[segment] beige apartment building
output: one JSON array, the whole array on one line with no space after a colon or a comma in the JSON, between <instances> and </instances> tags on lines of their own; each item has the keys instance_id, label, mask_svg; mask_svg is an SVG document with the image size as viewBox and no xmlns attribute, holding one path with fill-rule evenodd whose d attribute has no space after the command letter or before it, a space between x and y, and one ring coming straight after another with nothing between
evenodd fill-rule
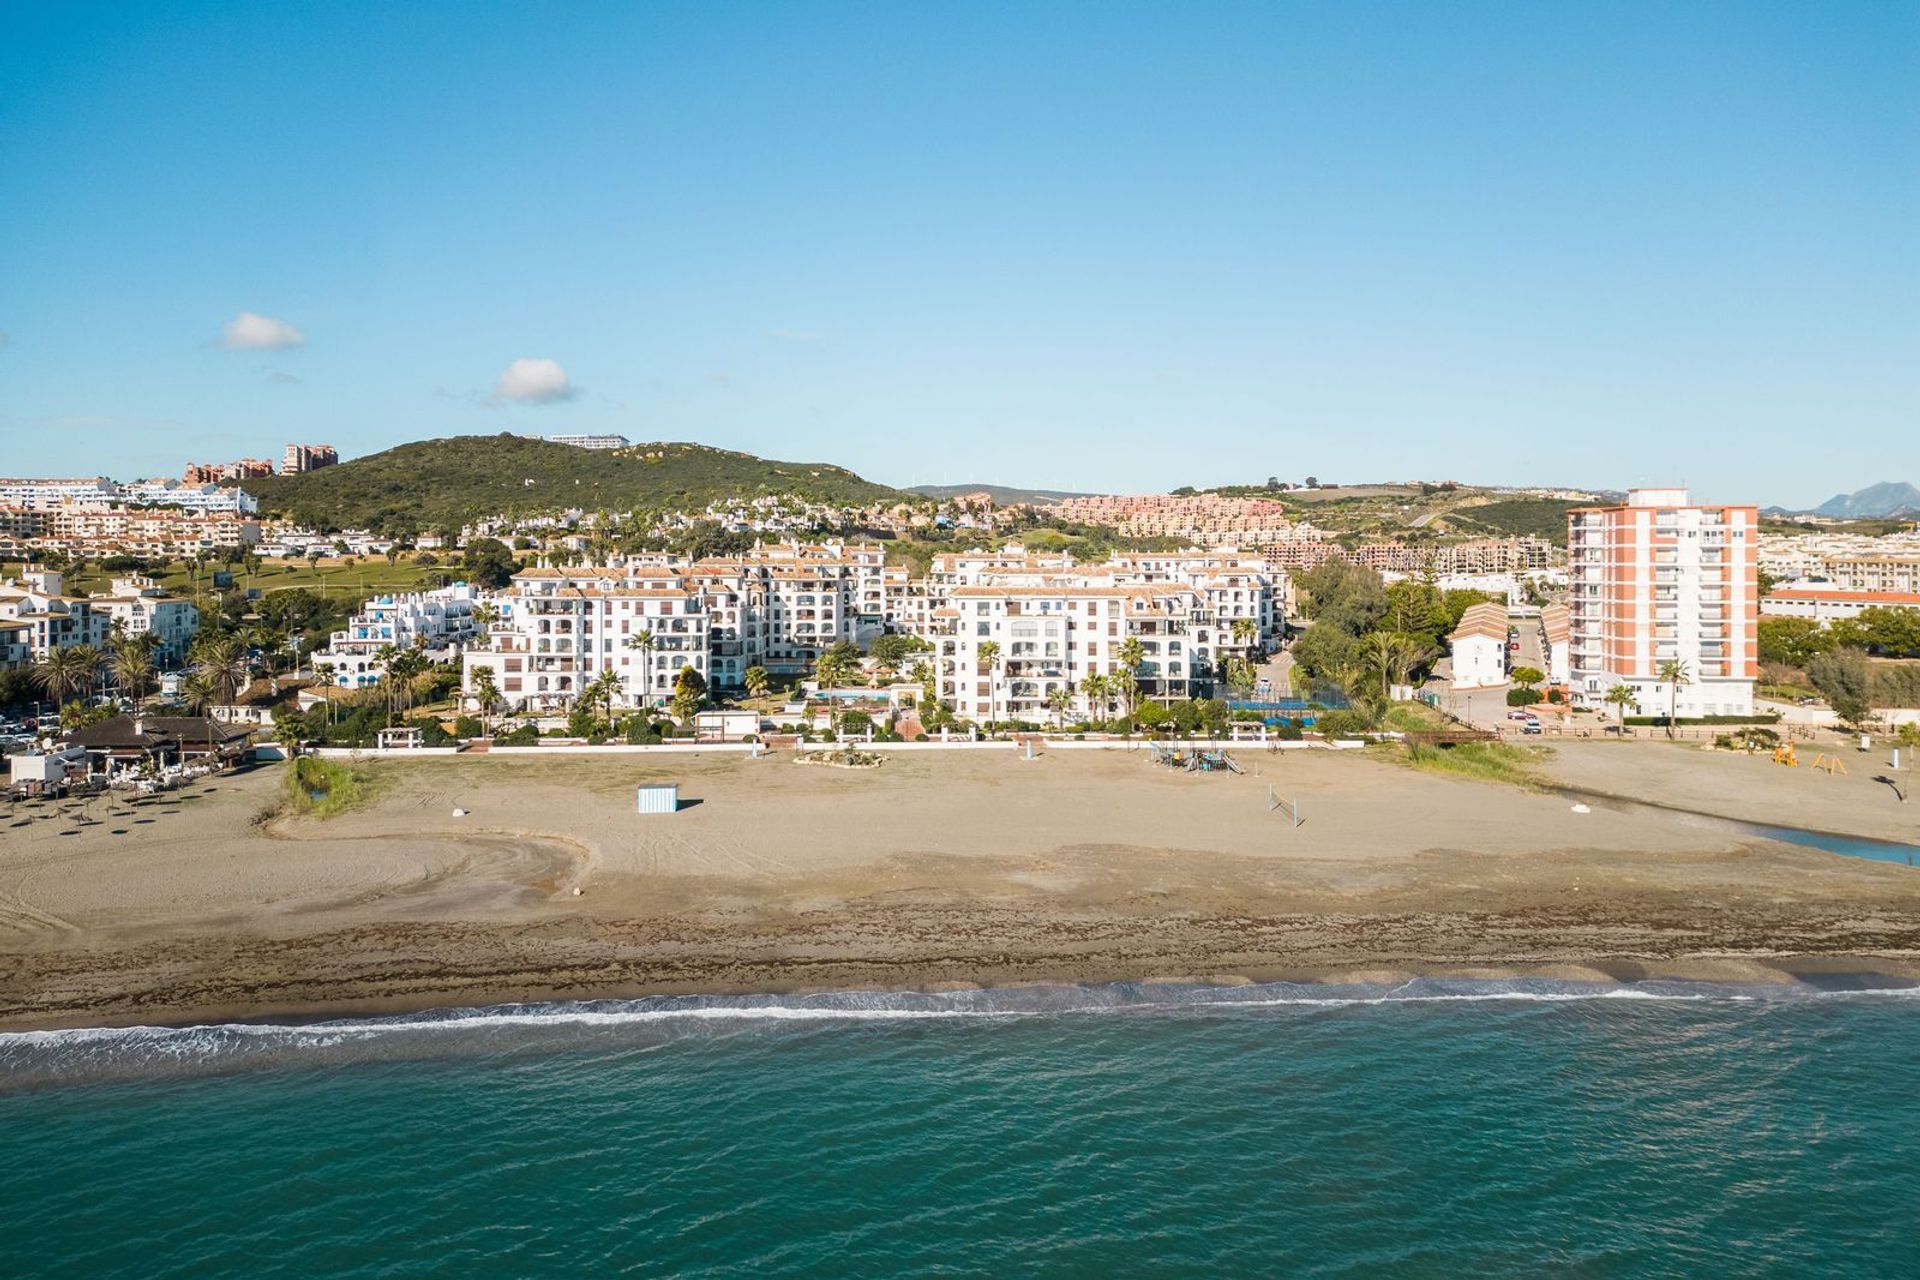
<instances>
[{"instance_id":1,"label":"beige apartment building","mask_svg":"<svg viewBox=\"0 0 1920 1280\"><path fill-rule=\"evenodd\" d=\"M1827 559L1825 567L1827 576L1833 586L1842 590L1883 593L1920 593L1920 552L1905 552L1831 556Z\"/></svg>"},{"instance_id":2,"label":"beige apartment building","mask_svg":"<svg viewBox=\"0 0 1920 1280\"><path fill-rule=\"evenodd\" d=\"M1291 522L1283 505L1269 499L1230 497L1207 494L1181 495L1157 494L1124 496L1092 496L1069 499L1050 505L1045 511L1064 520L1109 527L1126 536L1180 538L1204 545L1256 546L1286 538Z\"/></svg>"},{"instance_id":3,"label":"beige apartment building","mask_svg":"<svg viewBox=\"0 0 1920 1280\"><path fill-rule=\"evenodd\" d=\"M0 542L24 555L50 551L93 557L120 554L152 559L209 555L224 548L251 546L261 541L260 521L234 512L165 510L134 507L57 506L53 507L0 506Z\"/></svg>"},{"instance_id":4,"label":"beige apartment building","mask_svg":"<svg viewBox=\"0 0 1920 1280\"><path fill-rule=\"evenodd\" d=\"M1552 545L1536 537L1473 539L1459 542L1427 544L1379 543L1360 546L1351 555L1355 561L1381 571L1445 574L1487 574L1520 572L1550 567L1554 558Z\"/></svg>"}]
</instances>

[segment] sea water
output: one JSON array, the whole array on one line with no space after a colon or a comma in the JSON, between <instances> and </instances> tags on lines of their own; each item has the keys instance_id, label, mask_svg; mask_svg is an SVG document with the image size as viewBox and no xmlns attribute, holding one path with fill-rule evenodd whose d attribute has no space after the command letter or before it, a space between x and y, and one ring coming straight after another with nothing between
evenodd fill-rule
<instances>
[{"instance_id":1,"label":"sea water","mask_svg":"<svg viewBox=\"0 0 1920 1280\"><path fill-rule=\"evenodd\" d=\"M892 1276L1915 1276L1920 1269L1920 995L1914 991L1424 981L1388 989L1284 986L1044 988L959 994L619 1001L513 1007L302 1025L0 1035L0 1265L6 1276Z\"/></svg>"}]
</instances>

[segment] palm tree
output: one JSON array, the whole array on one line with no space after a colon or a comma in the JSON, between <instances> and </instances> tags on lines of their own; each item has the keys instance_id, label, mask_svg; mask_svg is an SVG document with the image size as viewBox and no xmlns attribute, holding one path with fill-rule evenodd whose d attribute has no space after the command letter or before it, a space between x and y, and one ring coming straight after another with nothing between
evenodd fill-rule
<instances>
[{"instance_id":1,"label":"palm tree","mask_svg":"<svg viewBox=\"0 0 1920 1280\"><path fill-rule=\"evenodd\" d=\"M1124 694L1127 705L1127 713L1130 721L1135 713L1139 686L1138 672L1145 658L1144 646L1137 637L1129 636L1120 645L1118 653L1120 665L1118 689Z\"/></svg>"},{"instance_id":2,"label":"palm tree","mask_svg":"<svg viewBox=\"0 0 1920 1280\"><path fill-rule=\"evenodd\" d=\"M1230 626L1230 633L1236 645L1243 648L1249 647L1256 633L1256 626L1252 619L1242 617L1233 619Z\"/></svg>"},{"instance_id":3,"label":"palm tree","mask_svg":"<svg viewBox=\"0 0 1920 1280\"><path fill-rule=\"evenodd\" d=\"M997 718L997 696L996 675L1000 660L1001 649L996 641L989 639L980 643L977 652L977 662L979 667L985 668L988 677L989 689L989 726L993 724Z\"/></svg>"},{"instance_id":4,"label":"palm tree","mask_svg":"<svg viewBox=\"0 0 1920 1280\"><path fill-rule=\"evenodd\" d=\"M1624 684L1616 684L1606 692L1604 702L1616 706L1617 716L1617 728L1624 732L1624 715L1626 707L1637 702L1635 691L1629 686Z\"/></svg>"},{"instance_id":5,"label":"palm tree","mask_svg":"<svg viewBox=\"0 0 1920 1280\"><path fill-rule=\"evenodd\" d=\"M1104 712L1106 708L1106 700L1110 697L1111 687L1108 677L1095 673L1083 678L1080 684L1080 691L1088 700L1090 711Z\"/></svg>"},{"instance_id":6,"label":"palm tree","mask_svg":"<svg viewBox=\"0 0 1920 1280\"><path fill-rule=\"evenodd\" d=\"M195 669L182 678L179 688L181 697L191 710L203 713L217 698L217 690L211 677L201 670Z\"/></svg>"},{"instance_id":7,"label":"palm tree","mask_svg":"<svg viewBox=\"0 0 1920 1280\"><path fill-rule=\"evenodd\" d=\"M383 667L385 674L381 682L383 695L387 709L387 721L390 725L394 713L395 701L393 695L393 667L395 662L399 660L400 652L393 644L384 644L376 650L374 657Z\"/></svg>"},{"instance_id":8,"label":"palm tree","mask_svg":"<svg viewBox=\"0 0 1920 1280\"><path fill-rule=\"evenodd\" d=\"M194 662L195 670L206 676L211 688L221 696L223 705L231 705L237 700L238 694L251 681L252 663L245 646L230 634L214 632L204 636L195 644Z\"/></svg>"},{"instance_id":9,"label":"palm tree","mask_svg":"<svg viewBox=\"0 0 1920 1280\"><path fill-rule=\"evenodd\" d=\"M476 641L484 642L489 635L491 625L500 619L500 610L495 606L484 601L475 604L471 612L472 620L476 630Z\"/></svg>"},{"instance_id":10,"label":"palm tree","mask_svg":"<svg viewBox=\"0 0 1920 1280\"><path fill-rule=\"evenodd\" d=\"M429 664L420 652L411 648L398 653L387 661L387 674L394 696L400 703L402 716L411 712L418 677L425 673Z\"/></svg>"},{"instance_id":11,"label":"palm tree","mask_svg":"<svg viewBox=\"0 0 1920 1280\"><path fill-rule=\"evenodd\" d=\"M92 645L75 645L54 649L33 670L33 682L45 692L58 708L72 691L88 689L100 664L100 655Z\"/></svg>"},{"instance_id":12,"label":"palm tree","mask_svg":"<svg viewBox=\"0 0 1920 1280\"><path fill-rule=\"evenodd\" d=\"M1225 665L1225 677L1230 691L1237 692L1243 697L1252 691L1256 680L1252 663L1243 657L1235 656L1228 659Z\"/></svg>"},{"instance_id":13,"label":"palm tree","mask_svg":"<svg viewBox=\"0 0 1920 1280\"><path fill-rule=\"evenodd\" d=\"M1391 685L1395 683L1405 683L1421 653L1420 645L1411 637L1399 632L1376 631L1369 633L1366 639L1365 654L1367 663L1377 670L1381 681L1380 696L1383 703L1389 700Z\"/></svg>"},{"instance_id":14,"label":"palm tree","mask_svg":"<svg viewBox=\"0 0 1920 1280\"><path fill-rule=\"evenodd\" d=\"M749 696L756 699L766 696L769 686L768 673L764 667L756 664L748 668L744 675L745 688Z\"/></svg>"},{"instance_id":15,"label":"palm tree","mask_svg":"<svg viewBox=\"0 0 1920 1280\"><path fill-rule=\"evenodd\" d=\"M1056 728L1063 728L1065 714L1071 704L1072 694L1067 688L1061 687L1049 692L1046 699L1047 704L1054 713L1056 721Z\"/></svg>"},{"instance_id":16,"label":"palm tree","mask_svg":"<svg viewBox=\"0 0 1920 1280\"><path fill-rule=\"evenodd\" d=\"M649 629L644 628L626 638L624 645L626 649L642 654L643 677L640 686L646 699L651 702L654 684L651 656L657 647L657 636Z\"/></svg>"},{"instance_id":17,"label":"palm tree","mask_svg":"<svg viewBox=\"0 0 1920 1280\"><path fill-rule=\"evenodd\" d=\"M1661 681L1669 684L1669 714L1667 718L1667 735L1670 739L1674 738L1674 723L1677 711L1677 698L1680 688L1690 682L1690 676L1686 662L1676 659L1667 659L1660 664L1658 672Z\"/></svg>"},{"instance_id":18,"label":"palm tree","mask_svg":"<svg viewBox=\"0 0 1920 1280\"><path fill-rule=\"evenodd\" d=\"M480 710L483 734L487 733L489 712L500 701L500 690L491 667L481 667L475 672L472 682L472 692Z\"/></svg>"},{"instance_id":19,"label":"palm tree","mask_svg":"<svg viewBox=\"0 0 1920 1280\"><path fill-rule=\"evenodd\" d=\"M333 664L325 662L318 662L312 665L315 679L328 688L330 694L324 699L328 726L333 724L334 704L331 694L335 669Z\"/></svg>"},{"instance_id":20,"label":"palm tree","mask_svg":"<svg viewBox=\"0 0 1920 1280\"><path fill-rule=\"evenodd\" d=\"M156 643L151 632L147 632L134 636L120 636L110 646L106 663L115 681L124 693L130 693L134 700L136 713L140 708L153 668L153 651Z\"/></svg>"},{"instance_id":21,"label":"palm tree","mask_svg":"<svg viewBox=\"0 0 1920 1280\"><path fill-rule=\"evenodd\" d=\"M247 628L241 635L242 642L251 650L260 651L267 674L270 678L274 673L274 666L272 656L281 644L281 639L272 628L261 624L257 624Z\"/></svg>"},{"instance_id":22,"label":"palm tree","mask_svg":"<svg viewBox=\"0 0 1920 1280\"><path fill-rule=\"evenodd\" d=\"M603 705L607 719L611 724L615 702L623 692L623 684L617 672L611 668L607 668L591 683L583 693L583 697L589 704L596 700Z\"/></svg>"}]
</instances>

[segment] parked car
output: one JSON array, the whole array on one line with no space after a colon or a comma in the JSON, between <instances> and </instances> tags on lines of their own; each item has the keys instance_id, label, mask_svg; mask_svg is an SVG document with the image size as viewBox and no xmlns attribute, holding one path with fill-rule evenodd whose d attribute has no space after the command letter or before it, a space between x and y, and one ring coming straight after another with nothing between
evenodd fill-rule
<instances>
[{"instance_id":1,"label":"parked car","mask_svg":"<svg viewBox=\"0 0 1920 1280\"><path fill-rule=\"evenodd\" d=\"M1529 719L1523 724L1522 731L1523 735L1535 735L1544 734L1542 723L1536 719Z\"/></svg>"},{"instance_id":2,"label":"parked car","mask_svg":"<svg viewBox=\"0 0 1920 1280\"><path fill-rule=\"evenodd\" d=\"M1517 709L1508 711L1507 716L1508 720L1521 721L1525 721L1534 719L1534 715L1524 710Z\"/></svg>"}]
</instances>

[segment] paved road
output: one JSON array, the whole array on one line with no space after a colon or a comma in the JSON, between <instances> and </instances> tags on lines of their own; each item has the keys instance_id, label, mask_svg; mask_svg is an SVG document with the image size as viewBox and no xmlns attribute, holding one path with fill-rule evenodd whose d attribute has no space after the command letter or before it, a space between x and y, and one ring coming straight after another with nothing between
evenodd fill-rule
<instances>
[{"instance_id":1,"label":"paved road","mask_svg":"<svg viewBox=\"0 0 1920 1280\"><path fill-rule=\"evenodd\" d=\"M1541 641L1541 630L1537 619L1531 618L1516 619L1519 633L1517 637L1520 647L1518 652L1511 655L1510 667L1529 666L1545 673L1547 667Z\"/></svg>"}]
</instances>

